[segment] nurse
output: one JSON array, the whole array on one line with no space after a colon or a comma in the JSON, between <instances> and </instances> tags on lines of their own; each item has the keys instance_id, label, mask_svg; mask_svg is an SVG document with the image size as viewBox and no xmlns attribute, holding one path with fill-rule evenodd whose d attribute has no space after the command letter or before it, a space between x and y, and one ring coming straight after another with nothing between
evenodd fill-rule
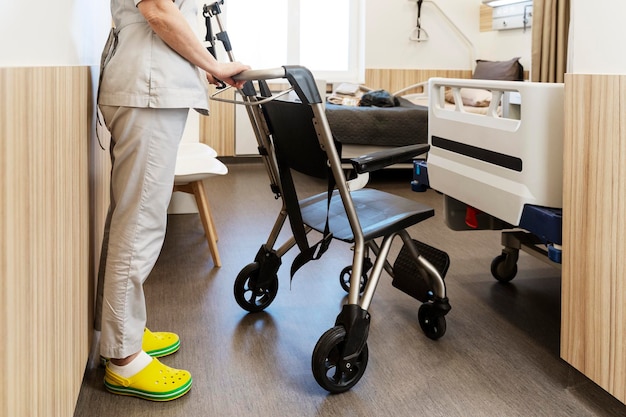
<instances>
[{"instance_id":1,"label":"nurse","mask_svg":"<svg viewBox=\"0 0 626 417\"><path fill-rule=\"evenodd\" d=\"M238 88L243 85L231 78L249 67L237 62L218 62L203 46L195 30L197 19L197 0L110 0L114 25L103 53L98 103L106 125L111 134L111 201L106 221L100 265L101 278L103 282L100 325L101 330L100 353L107 361L104 382L105 388L113 393L157 401L172 401L188 392L192 384L190 372L167 367L156 358L178 351L181 342L176 334L167 332L152 332L146 328L146 309L143 284L155 264L164 240L168 205L172 191L177 150L185 126L189 107L208 115L208 92L205 78L213 84L218 79Z\"/></svg>"}]
</instances>

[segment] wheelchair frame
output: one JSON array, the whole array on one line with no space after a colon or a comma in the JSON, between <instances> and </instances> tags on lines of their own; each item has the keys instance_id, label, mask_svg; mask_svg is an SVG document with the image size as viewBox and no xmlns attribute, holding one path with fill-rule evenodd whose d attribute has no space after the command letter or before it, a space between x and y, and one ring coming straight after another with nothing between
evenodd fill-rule
<instances>
[{"instance_id":1,"label":"wheelchair frame","mask_svg":"<svg viewBox=\"0 0 626 417\"><path fill-rule=\"evenodd\" d=\"M413 145L342 161L334 143L332 133L325 114L325 109L312 74L306 68L298 66L285 66L279 68L245 71L235 78L248 82L240 92L243 98L239 101L218 97L227 89L220 89L211 96L212 100L245 105L258 144L258 148L270 180L270 187L276 198L282 198L282 207L267 239L256 254L254 261L243 268L235 279L234 288L235 299L242 308L252 313L264 310L273 302L278 290L278 274L282 256L299 243L295 234L280 246L275 248L280 233L292 210L285 201L280 169L264 106L290 93L295 93L303 106L309 105L313 116L312 121L320 147L326 154L336 191L329 190L328 205L332 193L339 194L353 237L353 263L339 274L342 285L348 292L347 302L337 317L335 325L321 336L314 349L311 363L313 375L320 386L332 393L344 392L353 387L364 374L369 356L367 342L370 320L369 308L383 270L394 276L394 268L387 259L394 237L398 234L404 243L403 252L403 263L410 262L417 274L426 280L430 289L427 294L415 295L398 286L402 290L423 302L418 313L420 326L428 337L435 340L444 335L446 328L445 316L450 310L444 279L450 260L444 252L438 251L437 256L445 258L443 263L429 261L427 245L420 243L420 250L404 227L379 235L383 239L380 245L372 239L366 240L344 169L348 162L357 174L366 173L423 154L429 145ZM290 86L279 93L271 94L267 80L286 80ZM412 225L433 215L433 210L416 202L410 202L420 207L419 219L406 225ZM305 236L314 228L309 225L303 224ZM376 257L373 265L368 255L371 251ZM230 46L226 44L230 59L234 60ZM213 4L210 9L219 20ZM368 279L367 270L372 267Z\"/></svg>"}]
</instances>

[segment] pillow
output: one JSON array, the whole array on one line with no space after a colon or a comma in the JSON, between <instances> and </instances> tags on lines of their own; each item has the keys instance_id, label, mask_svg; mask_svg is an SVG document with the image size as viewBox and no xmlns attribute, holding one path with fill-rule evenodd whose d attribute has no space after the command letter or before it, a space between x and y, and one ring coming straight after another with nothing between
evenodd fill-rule
<instances>
[{"instance_id":1,"label":"pillow","mask_svg":"<svg viewBox=\"0 0 626 417\"><path fill-rule=\"evenodd\" d=\"M347 83L342 83L335 89L334 93L338 94L355 96L356 95L361 91L361 88L359 84Z\"/></svg>"},{"instance_id":2,"label":"pillow","mask_svg":"<svg viewBox=\"0 0 626 417\"><path fill-rule=\"evenodd\" d=\"M488 107L490 103L492 97L492 93L487 90L472 88L461 88L460 91L461 98L464 106L479 107ZM445 91L445 100L450 103L454 104L455 102L453 93L451 88Z\"/></svg>"},{"instance_id":3,"label":"pillow","mask_svg":"<svg viewBox=\"0 0 626 417\"><path fill-rule=\"evenodd\" d=\"M475 79L499 80L518 81L523 81L524 74L523 73L523 67L519 62L520 56L507 61L497 61L477 60L475 69L472 78Z\"/></svg>"}]
</instances>

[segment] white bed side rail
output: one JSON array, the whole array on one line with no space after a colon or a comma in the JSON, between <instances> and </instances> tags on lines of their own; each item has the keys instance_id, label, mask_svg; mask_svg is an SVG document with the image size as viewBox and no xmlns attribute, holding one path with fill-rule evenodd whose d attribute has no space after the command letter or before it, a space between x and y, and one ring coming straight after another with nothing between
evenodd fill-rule
<instances>
[{"instance_id":1,"label":"white bed side rail","mask_svg":"<svg viewBox=\"0 0 626 417\"><path fill-rule=\"evenodd\" d=\"M563 84L436 78L429 79L429 142L431 146L428 156L428 174L431 187L441 192L513 225L518 225L524 205L528 204L561 208L562 201ZM491 101L485 115L469 112L462 103L465 89L491 91ZM455 100L454 106L446 105L445 98L445 89L450 89Z\"/></svg>"}]
</instances>

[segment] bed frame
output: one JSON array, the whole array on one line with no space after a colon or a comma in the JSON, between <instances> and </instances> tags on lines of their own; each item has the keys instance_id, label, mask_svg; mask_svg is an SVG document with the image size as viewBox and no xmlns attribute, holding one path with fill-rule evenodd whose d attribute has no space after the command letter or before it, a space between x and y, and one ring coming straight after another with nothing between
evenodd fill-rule
<instances>
[{"instance_id":1,"label":"bed frame","mask_svg":"<svg viewBox=\"0 0 626 417\"><path fill-rule=\"evenodd\" d=\"M431 187L514 226L518 225L525 204L561 208L562 201L563 84L472 80L434 78L429 81L430 98L429 111L429 141L431 145L428 157L429 182ZM492 93L491 106L485 116L466 112L460 103L453 108L446 107L444 101L444 90L447 86L457 93L462 88L489 89ZM502 117L498 117L496 107L502 98Z\"/></svg>"},{"instance_id":2,"label":"bed frame","mask_svg":"<svg viewBox=\"0 0 626 417\"><path fill-rule=\"evenodd\" d=\"M492 261L491 274L501 282L509 282L516 274L519 249L560 268L562 235L561 228L563 153L564 84L450 79L434 78L429 81L429 139L430 147L427 164L429 186L444 195L444 217L447 225L454 230L489 229L524 229L502 232L503 252ZM455 100L455 107L446 106L444 96L445 88L451 89L456 98L460 98L462 88L471 88L491 91L491 103L485 115L467 112L460 100Z\"/></svg>"}]
</instances>

